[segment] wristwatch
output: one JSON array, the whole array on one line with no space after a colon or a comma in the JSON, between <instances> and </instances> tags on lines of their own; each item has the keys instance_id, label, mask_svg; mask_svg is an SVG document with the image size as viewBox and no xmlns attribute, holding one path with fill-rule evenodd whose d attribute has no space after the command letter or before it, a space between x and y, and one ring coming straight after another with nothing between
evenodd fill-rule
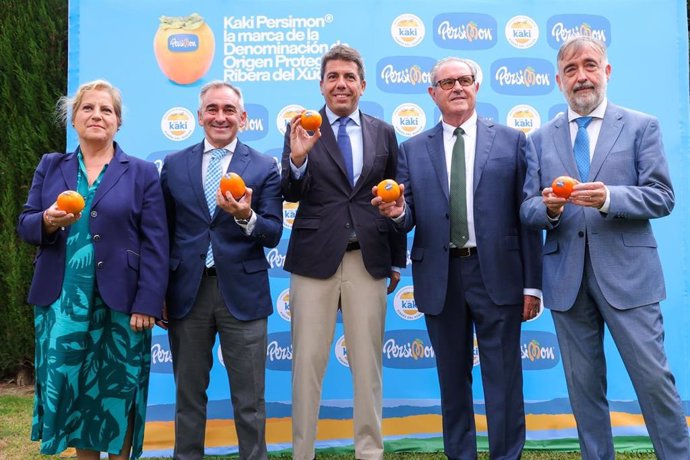
<instances>
[{"instance_id":1,"label":"wristwatch","mask_svg":"<svg viewBox=\"0 0 690 460\"><path fill-rule=\"evenodd\" d=\"M242 225L247 225L249 222L253 214L253 210L250 209L250 213L249 217L245 219L241 219L235 218L236 223Z\"/></svg>"}]
</instances>

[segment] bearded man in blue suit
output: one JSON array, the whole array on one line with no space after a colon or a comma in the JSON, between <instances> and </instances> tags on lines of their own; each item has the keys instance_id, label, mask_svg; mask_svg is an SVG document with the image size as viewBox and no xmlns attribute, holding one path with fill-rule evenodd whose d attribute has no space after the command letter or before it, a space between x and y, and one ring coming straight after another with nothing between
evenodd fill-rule
<instances>
[{"instance_id":1,"label":"bearded man in blue suit","mask_svg":"<svg viewBox=\"0 0 690 460\"><path fill-rule=\"evenodd\" d=\"M398 177L405 195L395 202L382 203L380 197L372 200L382 214L393 218L401 232L416 228L411 254L415 299L418 310L424 313L428 332L435 352L440 386L445 454L452 459L477 459L472 389L473 350L473 328L477 339L485 401L491 459L519 459L525 442L525 427L520 346L521 322L538 315L541 293L540 232L522 227L519 217L526 166L526 138L524 133L478 117L475 110L479 84L476 80L477 70L473 62L453 57L440 60L431 71L433 84L428 92L441 111L443 122L401 144ZM457 212L456 204L465 209Z\"/></svg>"},{"instance_id":2,"label":"bearded man in blue suit","mask_svg":"<svg viewBox=\"0 0 690 460\"><path fill-rule=\"evenodd\" d=\"M528 150L529 170L525 188L528 199L522 204L521 215L526 224L547 230L543 253L544 305L551 309L561 350L571 406L577 423L578 435L583 459L609 460L615 457L607 395L606 366L603 343L605 324L615 342L634 386L646 425L658 459L690 459L687 425L673 375L669 369L663 345L664 332L659 302L666 297L663 275L650 220L668 215L674 207L674 196L657 120L653 117L614 105L606 99L606 89L611 70L604 44L589 37L577 37L564 43L559 50L557 82L570 108L530 136L533 147ZM555 195L551 186L553 180L564 174L580 180L568 199Z\"/></svg>"}]
</instances>

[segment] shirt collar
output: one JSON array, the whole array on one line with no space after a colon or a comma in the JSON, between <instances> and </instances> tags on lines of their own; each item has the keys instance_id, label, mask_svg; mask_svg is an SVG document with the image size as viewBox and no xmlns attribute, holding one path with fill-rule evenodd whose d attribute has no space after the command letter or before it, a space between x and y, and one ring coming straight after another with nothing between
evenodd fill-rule
<instances>
[{"instance_id":1,"label":"shirt collar","mask_svg":"<svg viewBox=\"0 0 690 460\"><path fill-rule=\"evenodd\" d=\"M325 108L326 115L329 121L329 124L332 125L337 122L340 117L332 112L327 105ZM357 107L354 112L349 115L349 119L350 118L359 126L361 126L360 114L359 107Z\"/></svg>"},{"instance_id":2,"label":"shirt collar","mask_svg":"<svg viewBox=\"0 0 690 460\"><path fill-rule=\"evenodd\" d=\"M227 149L230 154L234 153L238 140L236 136L230 143L223 147L221 148ZM216 149L205 137L204 142L204 149L203 153L205 154L210 152L211 151Z\"/></svg>"},{"instance_id":3,"label":"shirt collar","mask_svg":"<svg viewBox=\"0 0 690 460\"><path fill-rule=\"evenodd\" d=\"M607 106L607 98L605 97L602 101L592 112L587 115L581 115L572 110L569 106L568 109L568 118L569 122L573 122L574 120L583 116L589 116L595 118L603 119Z\"/></svg>"},{"instance_id":4,"label":"shirt collar","mask_svg":"<svg viewBox=\"0 0 690 460\"><path fill-rule=\"evenodd\" d=\"M474 136L476 133L477 119L478 117L476 111L473 111L472 116L459 126L464 130L466 135ZM451 138L454 134L454 132L457 127L449 124L442 120L442 125L444 133Z\"/></svg>"}]
</instances>

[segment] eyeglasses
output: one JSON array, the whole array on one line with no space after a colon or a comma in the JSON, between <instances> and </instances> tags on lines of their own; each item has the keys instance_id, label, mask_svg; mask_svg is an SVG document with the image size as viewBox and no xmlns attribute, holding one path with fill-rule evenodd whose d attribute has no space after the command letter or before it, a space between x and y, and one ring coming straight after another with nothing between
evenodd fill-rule
<instances>
[{"instance_id":1,"label":"eyeglasses","mask_svg":"<svg viewBox=\"0 0 690 460\"><path fill-rule=\"evenodd\" d=\"M475 75L465 75L455 78L449 78L440 80L435 83L434 86L440 86L444 90L448 90L452 89L455 85L456 81L463 87L467 87L472 85L475 81Z\"/></svg>"}]
</instances>

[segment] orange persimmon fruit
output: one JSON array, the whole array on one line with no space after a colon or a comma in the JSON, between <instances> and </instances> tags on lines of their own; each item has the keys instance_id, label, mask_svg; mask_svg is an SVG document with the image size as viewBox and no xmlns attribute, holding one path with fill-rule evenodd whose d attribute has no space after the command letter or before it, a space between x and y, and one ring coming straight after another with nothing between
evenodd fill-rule
<instances>
[{"instance_id":1,"label":"orange persimmon fruit","mask_svg":"<svg viewBox=\"0 0 690 460\"><path fill-rule=\"evenodd\" d=\"M314 110L305 110L300 117L300 122L302 127L306 130L311 131L315 131L321 126L322 122L322 118L319 112Z\"/></svg>"},{"instance_id":2,"label":"orange persimmon fruit","mask_svg":"<svg viewBox=\"0 0 690 460\"><path fill-rule=\"evenodd\" d=\"M81 194L75 191L71 190L66 190L58 195L57 200L57 205L58 209L62 210L68 213L71 213L75 215L81 212L85 206L85 201Z\"/></svg>"},{"instance_id":3,"label":"orange persimmon fruit","mask_svg":"<svg viewBox=\"0 0 690 460\"><path fill-rule=\"evenodd\" d=\"M567 176L560 176L554 179L551 186L554 194L560 197L565 199L569 198L572 192L573 188L578 182L577 180L571 177Z\"/></svg>"},{"instance_id":4,"label":"orange persimmon fruit","mask_svg":"<svg viewBox=\"0 0 690 460\"><path fill-rule=\"evenodd\" d=\"M196 82L206 74L212 63L215 50L215 41L213 32L200 15L194 12L191 16L173 17L160 16L160 25L155 35L153 44L155 57L161 70L171 81L180 84L190 84Z\"/></svg>"},{"instance_id":5,"label":"orange persimmon fruit","mask_svg":"<svg viewBox=\"0 0 690 460\"><path fill-rule=\"evenodd\" d=\"M245 194L246 188L245 184L241 176L233 172L231 172L221 177L220 184L220 188L221 192L224 196L229 191L235 200L239 199Z\"/></svg>"},{"instance_id":6,"label":"orange persimmon fruit","mask_svg":"<svg viewBox=\"0 0 690 460\"><path fill-rule=\"evenodd\" d=\"M383 179L377 186L377 196L381 197L384 202L391 202L396 200L400 197L401 193L400 187L394 180L390 179Z\"/></svg>"}]
</instances>

